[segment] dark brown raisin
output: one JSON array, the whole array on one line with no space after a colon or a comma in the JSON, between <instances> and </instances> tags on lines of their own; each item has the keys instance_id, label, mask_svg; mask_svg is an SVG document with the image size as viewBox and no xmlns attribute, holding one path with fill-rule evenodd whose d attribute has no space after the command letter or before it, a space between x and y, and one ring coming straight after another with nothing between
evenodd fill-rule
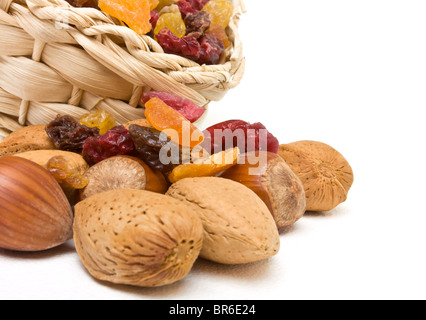
<instances>
[{"instance_id":1,"label":"dark brown raisin","mask_svg":"<svg viewBox=\"0 0 426 320\"><path fill-rule=\"evenodd\" d=\"M200 38L204 33L207 29L209 29L211 22L209 17L209 13L205 11L199 11L194 14L190 14L186 16L184 20L186 27L186 35L190 37Z\"/></svg>"}]
</instances>

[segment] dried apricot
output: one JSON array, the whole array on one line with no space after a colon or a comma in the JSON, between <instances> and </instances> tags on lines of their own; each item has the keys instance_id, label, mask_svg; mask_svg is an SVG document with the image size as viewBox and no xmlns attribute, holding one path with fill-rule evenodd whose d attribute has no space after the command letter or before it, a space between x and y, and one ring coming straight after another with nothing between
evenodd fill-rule
<instances>
[{"instance_id":1,"label":"dried apricot","mask_svg":"<svg viewBox=\"0 0 426 320\"><path fill-rule=\"evenodd\" d=\"M180 165L174 168L168 178L171 183L174 183L185 178L204 177L212 177L217 175L223 172L236 164L240 153L238 147L234 147L236 148L226 150L216 154L211 155L207 160L200 162L185 164Z\"/></svg>"},{"instance_id":2,"label":"dried apricot","mask_svg":"<svg viewBox=\"0 0 426 320\"><path fill-rule=\"evenodd\" d=\"M185 147L194 147L200 144L204 140L203 133L195 126L178 112L158 98L153 98L145 104L145 116L148 121L155 129L165 132L173 142Z\"/></svg>"},{"instance_id":3,"label":"dried apricot","mask_svg":"<svg viewBox=\"0 0 426 320\"><path fill-rule=\"evenodd\" d=\"M99 8L104 12L124 22L130 28L139 34L146 34L151 31L152 27L150 23L151 13L151 9L155 4L154 0L99 0Z\"/></svg>"}]
</instances>

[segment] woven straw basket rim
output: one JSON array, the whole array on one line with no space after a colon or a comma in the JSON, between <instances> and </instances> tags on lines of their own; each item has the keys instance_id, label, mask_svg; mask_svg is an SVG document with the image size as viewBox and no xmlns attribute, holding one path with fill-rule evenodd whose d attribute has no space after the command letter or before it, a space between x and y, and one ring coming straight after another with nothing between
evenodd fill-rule
<instances>
[{"instance_id":1,"label":"woven straw basket rim","mask_svg":"<svg viewBox=\"0 0 426 320\"><path fill-rule=\"evenodd\" d=\"M245 10L242 0L233 0L235 11L227 31L231 44L226 50L219 65L203 66L185 58L165 53L156 41L146 35L140 36L111 17L96 9L71 7L65 0L0 0L0 140L9 133L29 125L46 124L59 114L68 114L77 118L91 110L103 109L111 113L119 124L144 117L144 111L140 104L142 94L150 90L173 92L189 99L201 106L207 106L209 102L220 100L226 92L239 84L244 73L245 65L238 28L241 15Z\"/></svg>"}]
</instances>

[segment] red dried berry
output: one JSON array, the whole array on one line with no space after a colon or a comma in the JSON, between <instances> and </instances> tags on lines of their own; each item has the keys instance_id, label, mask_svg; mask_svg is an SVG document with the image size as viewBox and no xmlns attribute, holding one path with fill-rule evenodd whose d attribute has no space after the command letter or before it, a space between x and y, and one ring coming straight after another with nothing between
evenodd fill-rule
<instances>
[{"instance_id":1,"label":"red dried berry","mask_svg":"<svg viewBox=\"0 0 426 320\"><path fill-rule=\"evenodd\" d=\"M202 65L203 64L209 65L214 64L218 64L221 56L225 49L224 43L216 37L210 34L204 34L199 40L201 48L200 56L197 62Z\"/></svg>"},{"instance_id":2,"label":"red dried berry","mask_svg":"<svg viewBox=\"0 0 426 320\"><path fill-rule=\"evenodd\" d=\"M187 0L191 5L194 9L200 11L206 4L210 0Z\"/></svg>"},{"instance_id":3,"label":"red dried berry","mask_svg":"<svg viewBox=\"0 0 426 320\"><path fill-rule=\"evenodd\" d=\"M258 151L267 151L277 153L278 151L279 143L278 139L269 132L263 124L259 123L250 124L250 123L240 120L230 120L211 126L204 131L204 140L201 146L212 154L220 152L224 150L228 147L240 147L242 154L243 152ZM260 140L266 137L266 141L262 141Z\"/></svg>"},{"instance_id":4,"label":"red dried berry","mask_svg":"<svg viewBox=\"0 0 426 320\"><path fill-rule=\"evenodd\" d=\"M200 58L201 51L201 47L198 41L195 37L189 37L185 36L180 38L175 35L169 30L167 28L163 28L156 36L158 42L166 53L178 55L195 61Z\"/></svg>"},{"instance_id":5,"label":"red dried berry","mask_svg":"<svg viewBox=\"0 0 426 320\"><path fill-rule=\"evenodd\" d=\"M197 105L190 100L174 94L166 92L158 92L150 91L152 92L145 93L142 98L142 101L144 104L153 98L158 98L181 114L188 120L191 122L195 122L203 115L206 110L203 108Z\"/></svg>"},{"instance_id":6,"label":"red dried berry","mask_svg":"<svg viewBox=\"0 0 426 320\"><path fill-rule=\"evenodd\" d=\"M152 26L152 30L154 30L160 17L160 15L158 11L156 10L152 10L150 14L151 16L150 21Z\"/></svg>"},{"instance_id":7,"label":"red dried berry","mask_svg":"<svg viewBox=\"0 0 426 320\"><path fill-rule=\"evenodd\" d=\"M135 149L134 143L130 137L129 131L123 126L118 126L109 130L108 132L101 136L96 137L92 137L86 140L83 147L83 156L87 163L91 165L95 164L101 161L114 156L131 154Z\"/></svg>"},{"instance_id":8,"label":"red dried berry","mask_svg":"<svg viewBox=\"0 0 426 320\"><path fill-rule=\"evenodd\" d=\"M177 2L174 4L178 6L181 13L183 19L184 19L190 14L195 14L197 11L192 7L190 3L185 0L181 0Z\"/></svg>"}]
</instances>

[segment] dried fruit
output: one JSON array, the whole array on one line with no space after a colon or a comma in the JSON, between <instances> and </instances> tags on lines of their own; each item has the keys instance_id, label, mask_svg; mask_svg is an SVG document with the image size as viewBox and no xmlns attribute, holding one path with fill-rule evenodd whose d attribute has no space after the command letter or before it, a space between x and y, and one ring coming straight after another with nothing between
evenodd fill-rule
<instances>
[{"instance_id":1,"label":"dried fruit","mask_svg":"<svg viewBox=\"0 0 426 320\"><path fill-rule=\"evenodd\" d=\"M205 5L209 0L186 0L195 10L200 11Z\"/></svg>"},{"instance_id":2,"label":"dried fruit","mask_svg":"<svg viewBox=\"0 0 426 320\"><path fill-rule=\"evenodd\" d=\"M19 251L40 251L55 247L64 243L72 238L72 228L73 214L69 203L62 190L54 178L50 175L48 171L32 161L19 157L5 156L0 159L0 248Z\"/></svg>"},{"instance_id":3,"label":"dried fruit","mask_svg":"<svg viewBox=\"0 0 426 320\"><path fill-rule=\"evenodd\" d=\"M98 8L98 0L65 0L73 6L76 7L85 7L94 8Z\"/></svg>"},{"instance_id":4,"label":"dried fruit","mask_svg":"<svg viewBox=\"0 0 426 320\"><path fill-rule=\"evenodd\" d=\"M152 92L145 93L142 98L142 102L145 104L151 99L155 97L158 98L171 107L177 111L188 120L191 122L196 122L205 112L207 110L197 105L190 100L177 95L172 93L164 92L160 92L150 91Z\"/></svg>"},{"instance_id":5,"label":"dried fruit","mask_svg":"<svg viewBox=\"0 0 426 320\"><path fill-rule=\"evenodd\" d=\"M146 190L161 193L166 193L168 185L163 175L152 170L139 159L127 156L116 156L104 160L94 165L87 170L84 175L90 182L80 193L80 201L99 193L111 190L125 189Z\"/></svg>"},{"instance_id":6,"label":"dried fruit","mask_svg":"<svg viewBox=\"0 0 426 320\"><path fill-rule=\"evenodd\" d=\"M352 168L346 159L337 150L326 144L314 141L300 141L292 143L280 145L278 153L286 162L303 183L306 193L307 211L328 211L333 209L347 199L347 195L353 183L354 179Z\"/></svg>"},{"instance_id":7,"label":"dried fruit","mask_svg":"<svg viewBox=\"0 0 426 320\"><path fill-rule=\"evenodd\" d=\"M152 27L150 23L150 17L151 8L154 2L149 0L99 0L99 8L104 12L124 22L130 28L139 34L146 34L151 31Z\"/></svg>"},{"instance_id":8,"label":"dried fruit","mask_svg":"<svg viewBox=\"0 0 426 320\"><path fill-rule=\"evenodd\" d=\"M193 208L202 220L205 232L202 250L200 256L206 259L225 264L240 264L253 262L268 258L278 253L280 245L280 239L275 222L267 207L255 193L243 185L232 180L215 177L204 177L202 178L189 178L181 180L172 185L166 194L182 201Z\"/></svg>"},{"instance_id":9,"label":"dried fruit","mask_svg":"<svg viewBox=\"0 0 426 320\"><path fill-rule=\"evenodd\" d=\"M48 135L51 139L57 149L61 150L74 152L81 153L85 140L91 137L98 136L99 132L99 128L89 128L85 126L81 125L73 118L69 116L62 116L58 115L55 120L54 120L47 125L45 129Z\"/></svg>"},{"instance_id":10,"label":"dried fruit","mask_svg":"<svg viewBox=\"0 0 426 320\"><path fill-rule=\"evenodd\" d=\"M156 35L156 39L163 49L165 53L178 55L195 61L199 59L201 52L201 47L198 41L195 37L189 37L185 36L180 38L175 35L166 28L164 28Z\"/></svg>"},{"instance_id":11,"label":"dried fruit","mask_svg":"<svg viewBox=\"0 0 426 320\"><path fill-rule=\"evenodd\" d=\"M46 165L46 169L51 173L58 183L66 185L74 189L81 189L85 188L88 184L89 180L81 174L79 170L75 169L70 162L67 157L63 156L54 156L48 161Z\"/></svg>"},{"instance_id":12,"label":"dried fruit","mask_svg":"<svg viewBox=\"0 0 426 320\"><path fill-rule=\"evenodd\" d=\"M210 23L209 15L207 12L203 11L199 11L193 14L187 14L184 20L184 22L186 26L186 35L191 37L200 38L204 33L210 26L211 21Z\"/></svg>"},{"instance_id":13,"label":"dried fruit","mask_svg":"<svg viewBox=\"0 0 426 320\"><path fill-rule=\"evenodd\" d=\"M232 14L233 16L234 7L230 0L209 0L206 4L201 10L206 11L210 14L211 25L222 25L225 29L229 25Z\"/></svg>"},{"instance_id":14,"label":"dried fruit","mask_svg":"<svg viewBox=\"0 0 426 320\"><path fill-rule=\"evenodd\" d=\"M160 11L165 7L175 4L178 0L159 0L159 3L155 9L159 11Z\"/></svg>"},{"instance_id":15,"label":"dried fruit","mask_svg":"<svg viewBox=\"0 0 426 320\"><path fill-rule=\"evenodd\" d=\"M177 111L166 104L161 100L157 98L151 98L145 105L145 115L147 119L154 128L160 131L166 130L168 132L165 132L171 140L180 145L186 147L195 147L203 141L203 133L200 131Z\"/></svg>"},{"instance_id":16,"label":"dried fruit","mask_svg":"<svg viewBox=\"0 0 426 320\"><path fill-rule=\"evenodd\" d=\"M207 159L200 162L184 164L182 164L174 168L168 178L171 183L174 183L185 178L204 177L212 177L217 175L232 167L237 163L239 155L239 151L238 147L233 149L230 149L211 156Z\"/></svg>"},{"instance_id":17,"label":"dried fruit","mask_svg":"<svg viewBox=\"0 0 426 320\"><path fill-rule=\"evenodd\" d=\"M129 130L132 141L133 140L136 149L141 159L153 169L161 172L166 175L173 170L175 166L181 163L181 155L179 152L177 155L171 154L171 159L167 162L160 158L160 150L164 147L172 143L165 133L160 132L154 128L135 125L130 125Z\"/></svg>"},{"instance_id":18,"label":"dried fruit","mask_svg":"<svg viewBox=\"0 0 426 320\"><path fill-rule=\"evenodd\" d=\"M225 49L223 42L214 36L210 34L206 34L199 39L201 48L200 55L199 59L196 61L200 64L212 65L213 64L219 64L221 56Z\"/></svg>"},{"instance_id":19,"label":"dried fruit","mask_svg":"<svg viewBox=\"0 0 426 320\"><path fill-rule=\"evenodd\" d=\"M150 14L150 22L152 26L152 27L154 30L160 17L160 15L158 11L156 10L152 10Z\"/></svg>"},{"instance_id":20,"label":"dried fruit","mask_svg":"<svg viewBox=\"0 0 426 320\"><path fill-rule=\"evenodd\" d=\"M277 225L278 229L292 225L304 215L306 207L305 193L302 182L293 172L283 159L278 154L262 151L241 155L242 161L224 172L221 177L233 180L242 184L254 191L264 202L268 207Z\"/></svg>"},{"instance_id":21,"label":"dried fruit","mask_svg":"<svg viewBox=\"0 0 426 320\"><path fill-rule=\"evenodd\" d=\"M108 130L112 129L115 125L115 119L109 113L104 110L99 109L101 110L96 110L95 112L91 112L84 115L80 118L80 124L86 126L90 128L98 128L99 130L99 134L101 135L105 134Z\"/></svg>"},{"instance_id":22,"label":"dried fruit","mask_svg":"<svg viewBox=\"0 0 426 320\"><path fill-rule=\"evenodd\" d=\"M212 126L204 130L204 140L201 146L211 153L216 153L229 148L238 146L242 153L245 153L253 151L267 151L277 153L279 144L278 139L271 134L266 128L265 126L260 123L251 124L241 120L229 120Z\"/></svg>"},{"instance_id":23,"label":"dried fruit","mask_svg":"<svg viewBox=\"0 0 426 320\"><path fill-rule=\"evenodd\" d=\"M206 34L209 34L216 37L217 39L221 40L224 45L225 49L229 47L230 44L228 36L224 27L220 25L213 25L215 26L211 26L206 32Z\"/></svg>"},{"instance_id":24,"label":"dried fruit","mask_svg":"<svg viewBox=\"0 0 426 320\"><path fill-rule=\"evenodd\" d=\"M173 13L169 13L161 14L159 19L158 19L154 33L156 36L162 30L165 28L167 29L179 38L181 38L186 35L186 29L185 24L180 13L181 12L171 12Z\"/></svg>"},{"instance_id":25,"label":"dried fruit","mask_svg":"<svg viewBox=\"0 0 426 320\"><path fill-rule=\"evenodd\" d=\"M20 153L33 150L49 150L56 149L54 144L45 131L46 125L31 125L26 127L19 129L13 132L5 138L0 142L0 156L19 154Z\"/></svg>"},{"instance_id":26,"label":"dried fruit","mask_svg":"<svg viewBox=\"0 0 426 320\"><path fill-rule=\"evenodd\" d=\"M130 137L129 132L124 126L118 126L109 130L108 132L101 136L96 137L92 137L86 140L83 147L83 156L86 161L91 165L95 164L101 161L114 156L121 155L126 155L131 154L134 150L134 143Z\"/></svg>"},{"instance_id":27,"label":"dried fruit","mask_svg":"<svg viewBox=\"0 0 426 320\"><path fill-rule=\"evenodd\" d=\"M190 14L194 14L198 11L194 9L188 1L184 0L181 0L175 3L175 5L177 5L181 14L183 19L184 19Z\"/></svg>"},{"instance_id":28,"label":"dried fruit","mask_svg":"<svg viewBox=\"0 0 426 320\"><path fill-rule=\"evenodd\" d=\"M97 279L115 283L146 287L155 287L167 285L183 279L190 271L201 250L203 237L203 228L199 218L190 206L168 196L142 190L121 189L104 192L93 196L77 204L75 208L74 237L75 246L83 264L90 274Z\"/></svg>"}]
</instances>

